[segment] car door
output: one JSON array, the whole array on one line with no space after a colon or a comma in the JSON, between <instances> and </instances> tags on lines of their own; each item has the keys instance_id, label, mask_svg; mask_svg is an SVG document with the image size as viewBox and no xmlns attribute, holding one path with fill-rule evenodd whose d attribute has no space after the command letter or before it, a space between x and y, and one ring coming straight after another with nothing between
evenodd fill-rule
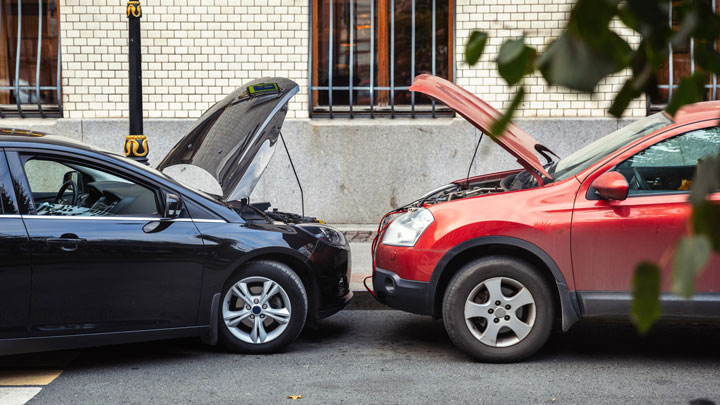
<instances>
[{"instance_id":1,"label":"car door","mask_svg":"<svg viewBox=\"0 0 720 405\"><path fill-rule=\"evenodd\" d=\"M4 150L0 147L0 338L14 338L27 336L29 311L31 278L30 253L28 236L18 210L12 183L5 156Z\"/></svg>"},{"instance_id":2,"label":"car door","mask_svg":"<svg viewBox=\"0 0 720 405\"><path fill-rule=\"evenodd\" d=\"M642 261L663 262L668 264L662 269L662 291L670 291L670 259L673 246L688 230L688 219L691 212L688 197L697 166L705 157L716 155L720 149L720 127L697 127L692 129L678 129L661 136L631 152L622 154L588 177L581 187L576 198L572 224L572 257L576 288L585 311L614 314L627 311L627 305L618 305L617 300L628 301L629 294L613 294L619 292L628 293L636 265ZM629 186L627 199L620 201L598 199L591 187L592 180L607 170L617 171L627 179ZM720 289L720 259L714 254L709 265L696 281L697 300L717 300ZM699 308L681 304L671 308L666 306L666 310L695 311ZM664 300L679 303L677 297L665 295ZM716 193L711 198L720 203L720 195Z\"/></svg>"},{"instance_id":3,"label":"car door","mask_svg":"<svg viewBox=\"0 0 720 405\"><path fill-rule=\"evenodd\" d=\"M162 218L161 188L137 175L108 166L99 161L61 154L43 153L28 151L8 151L11 172L28 197L21 213L30 238L30 248L33 255L30 336L40 336L153 329L195 325L202 277L203 247L198 230L187 215L176 218ZM69 181L77 182L72 188L63 185ZM54 192L57 197L48 199L47 195Z\"/></svg>"}]
</instances>

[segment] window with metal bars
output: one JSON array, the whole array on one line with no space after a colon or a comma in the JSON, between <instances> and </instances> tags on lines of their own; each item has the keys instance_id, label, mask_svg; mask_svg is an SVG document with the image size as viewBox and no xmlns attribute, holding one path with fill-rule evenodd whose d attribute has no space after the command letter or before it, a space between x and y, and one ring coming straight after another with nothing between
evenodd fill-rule
<instances>
[{"instance_id":1,"label":"window with metal bars","mask_svg":"<svg viewBox=\"0 0 720 405\"><path fill-rule=\"evenodd\" d=\"M669 46L669 53L668 60L663 69L659 71L657 75L658 89L658 94L647 96L647 107L648 115L664 109L673 94L674 90L678 87L681 78L687 77L695 73L696 69L694 58L694 40L691 38L687 43L681 46ZM720 86L717 75L709 75L705 93L703 100L716 100L720 99ZM676 31L679 27L681 23L679 13L676 11L681 1L673 0L668 0L669 12L669 24ZM706 0L711 4L712 8L716 13L720 13L720 0ZM715 43L715 49L718 50L718 43Z\"/></svg>"},{"instance_id":2,"label":"window with metal bars","mask_svg":"<svg viewBox=\"0 0 720 405\"><path fill-rule=\"evenodd\" d=\"M309 63L311 86L309 94L310 116L315 117L341 117L452 116L452 110L424 96L408 90L414 77L424 72L453 80L455 72L454 47L454 0L311 0L311 57Z\"/></svg>"},{"instance_id":3,"label":"window with metal bars","mask_svg":"<svg viewBox=\"0 0 720 405\"><path fill-rule=\"evenodd\" d=\"M59 0L0 0L0 117L11 116L30 117L57 117L62 115L60 80L60 39L58 6Z\"/></svg>"}]
</instances>

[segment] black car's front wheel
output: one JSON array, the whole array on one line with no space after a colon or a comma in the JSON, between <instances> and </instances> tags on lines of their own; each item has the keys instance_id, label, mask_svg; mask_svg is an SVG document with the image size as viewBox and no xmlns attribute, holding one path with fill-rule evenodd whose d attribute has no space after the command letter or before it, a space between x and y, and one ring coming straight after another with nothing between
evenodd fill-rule
<instances>
[{"instance_id":1,"label":"black car's front wheel","mask_svg":"<svg viewBox=\"0 0 720 405\"><path fill-rule=\"evenodd\" d=\"M307 316L308 302L306 291L298 275L285 264L271 261L255 261L246 265L227 282L222 297L219 314L220 336L224 345L231 350L241 353L266 353L278 351L294 341L302 330Z\"/></svg>"},{"instance_id":2,"label":"black car's front wheel","mask_svg":"<svg viewBox=\"0 0 720 405\"><path fill-rule=\"evenodd\" d=\"M458 347L478 360L494 362L507 362L520 360L533 354L545 343L552 329L554 313L553 301L549 287L541 275L526 262L506 257L486 257L468 263L451 280L446 291L443 304L443 317L446 329L451 339Z\"/></svg>"}]
</instances>

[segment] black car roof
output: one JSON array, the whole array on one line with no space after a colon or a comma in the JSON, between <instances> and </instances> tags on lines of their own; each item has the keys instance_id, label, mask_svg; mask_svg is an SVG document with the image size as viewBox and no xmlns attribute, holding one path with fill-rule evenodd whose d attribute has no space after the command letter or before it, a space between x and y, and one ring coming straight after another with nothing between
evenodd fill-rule
<instances>
[{"instance_id":1,"label":"black car roof","mask_svg":"<svg viewBox=\"0 0 720 405\"><path fill-rule=\"evenodd\" d=\"M92 147L84 143L68 137L60 136L38 131L15 128L0 128L0 146L6 143L27 143L70 147L87 151L102 152L102 150Z\"/></svg>"}]
</instances>

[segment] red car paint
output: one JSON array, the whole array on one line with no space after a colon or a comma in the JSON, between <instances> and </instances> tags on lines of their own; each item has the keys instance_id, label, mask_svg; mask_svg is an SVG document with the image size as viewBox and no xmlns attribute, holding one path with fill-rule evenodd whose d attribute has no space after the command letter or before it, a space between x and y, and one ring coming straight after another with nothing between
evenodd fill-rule
<instances>
[{"instance_id":1,"label":"red car paint","mask_svg":"<svg viewBox=\"0 0 720 405\"><path fill-rule=\"evenodd\" d=\"M575 292L628 292L635 265L644 260L658 262L665 254L669 254L680 236L687 234L687 226L690 210L687 193L677 194L637 196L620 201L587 198L589 189L596 178L631 156L660 141L692 130L718 126L720 114L720 102L705 102L682 108L675 116L672 123L618 149L573 177L531 188L470 197L425 206L433 215L434 221L422 234L413 247L388 246L381 243L384 234L380 233L375 250L375 267L396 274L400 279L429 284L421 300L427 301L427 307L415 310L393 305L410 311L438 316L438 300L442 301L442 285L437 280L443 258L462 243L485 237L509 237L528 242L547 254L560 271L572 299L563 305L562 312L575 311L579 317L592 313L603 315L601 311L594 311L584 308ZM457 85L436 77L422 75L417 78L410 90L427 94L451 107L485 133L498 115L497 111ZM535 139L512 124L501 138L492 138L517 158L520 164L537 178L553 179L544 169L535 153ZM708 269L696 279L697 292L720 293L720 258L714 254ZM513 171L473 177L470 181L501 179ZM662 275L662 290L669 291L669 269L666 265ZM563 318L564 330L574 321ZM720 192L710 198L720 203ZM465 184L466 178L453 183Z\"/></svg>"}]
</instances>

